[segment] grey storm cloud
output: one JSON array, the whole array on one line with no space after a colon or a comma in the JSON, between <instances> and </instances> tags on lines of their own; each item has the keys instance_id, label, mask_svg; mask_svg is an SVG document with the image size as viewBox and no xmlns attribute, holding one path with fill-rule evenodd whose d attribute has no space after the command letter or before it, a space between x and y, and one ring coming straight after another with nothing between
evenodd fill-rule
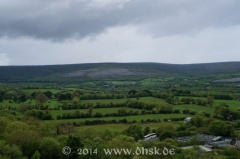
<instances>
[{"instance_id":1,"label":"grey storm cloud","mask_svg":"<svg viewBox=\"0 0 240 159\"><path fill-rule=\"evenodd\" d=\"M150 33L154 36L165 36L177 34L185 34L194 32L208 28L215 28L233 26L240 24L240 0L140 0L118 1L118 3L112 3L108 5L100 5L101 1L91 0L12 0L10 1L0 2L0 37L8 37L12 38L23 37L28 37L40 39L55 40L59 41L74 38L83 38L89 36L96 35L105 31L109 28L117 26L132 25L137 25L140 30Z\"/></svg>"}]
</instances>

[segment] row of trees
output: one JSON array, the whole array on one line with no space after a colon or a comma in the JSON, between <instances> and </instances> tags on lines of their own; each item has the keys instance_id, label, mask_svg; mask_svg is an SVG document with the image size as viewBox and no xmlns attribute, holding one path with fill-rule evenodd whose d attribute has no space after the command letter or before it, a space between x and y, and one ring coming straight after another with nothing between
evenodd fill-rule
<instances>
[{"instance_id":1,"label":"row of trees","mask_svg":"<svg viewBox=\"0 0 240 159\"><path fill-rule=\"evenodd\" d=\"M120 107L124 107L126 106L126 102L116 103L115 102L103 103L98 102L94 104L92 103L81 103L79 99L78 98L74 98L72 101L72 102L63 101L62 105L57 109L61 109L60 108L63 110L80 109L89 109L90 107L99 108L109 108Z\"/></svg>"},{"instance_id":2,"label":"row of trees","mask_svg":"<svg viewBox=\"0 0 240 159\"><path fill-rule=\"evenodd\" d=\"M111 124L126 124L139 123L135 120L129 120L125 119L115 120L117 119L109 120L102 120L99 119L95 120L88 120L76 122L69 122L67 123L73 126L77 126L90 125L96 125ZM149 119L143 120L142 118L141 122L142 124L153 123L159 123L162 121L159 119ZM170 119L166 119L164 120L168 120Z\"/></svg>"},{"instance_id":3,"label":"row of trees","mask_svg":"<svg viewBox=\"0 0 240 159\"><path fill-rule=\"evenodd\" d=\"M214 103L214 97L208 96L210 97L205 98L207 99L196 98L188 97L184 97L180 99L177 96L176 98L172 97L168 97L165 101L170 104L177 104L175 105L184 104L194 104L204 106L208 106L206 105L212 106Z\"/></svg>"},{"instance_id":4,"label":"row of trees","mask_svg":"<svg viewBox=\"0 0 240 159\"><path fill-rule=\"evenodd\" d=\"M108 117L112 117L129 116L143 115L150 114L170 114L174 113L178 114L180 113L180 109L172 110L172 107L169 108L165 106L161 106L163 107L157 108L151 111L144 111L146 110L137 111L139 110L135 111L131 110L127 111L124 109L120 109L115 113L106 113L104 114L100 112L95 112L97 113L93 114L93 108L89 108L88 111L89 112L84 113L77 110L75 112L69 113L63 113L62 115L58 115L57 117L58 121L60 119L71 119L88 118L95 118Z\"/></svg>"},{"instance_id":5,"label":"row of trees","mask_svg":"<svg viewBox=\"0 0 240 159\"><path fill-rule=\"evenodd\" d=\"M67 100L71 100L75 97L85 100L86 99L114 99L129 98L146 97L150 96L165 99L169 98L170 102L172 102L170 99L174 97L182 96L189 97L189 96L194 97L204 97L208 98L209 96L215 99L217 99L232 100L234 97L228 94L211 94L206 97L207 94L195 94L191 92L188 90L181 90L173 89L170 91L154 91L148 90L144 89L146 90L138 90L118 91L111 92L109 91L87 91L79 90L71 91L63 90L62 92L58 92L54 93L52 91L36 92L31 93L31 94L17 90L9 92L7 91L0 91L0 103L4 100L13 100L13 102L24 102L28 99L35 99L38 94L42 94L46 96L47 98L51 99L53 98L58 100L59 101ZM207 99L207 104L209 104L208 101Z\"/></svg>"},{"instance_id":6,"label":"row of trees","mask_svg":"<svg viewBox=\"0 0 240 159\"><path fill-rule=\"evenodd\" d=\"M72 113L63 113L62 116L60 115L57 116L57 119L70 119L85 118L89 118L93 117L98 118L105 117L109 117L113 116L111 117L127 116L136 115L140 115L139 112L140 111L133 111L131 110L127 111L124 109L120 109L115 113L109 113L103 114L99 112L97 112L93 115L92 116L92 112L91 108L90 108L87 113L85 113L78 111L78 110Z\"/></svg>"}]
</instances>

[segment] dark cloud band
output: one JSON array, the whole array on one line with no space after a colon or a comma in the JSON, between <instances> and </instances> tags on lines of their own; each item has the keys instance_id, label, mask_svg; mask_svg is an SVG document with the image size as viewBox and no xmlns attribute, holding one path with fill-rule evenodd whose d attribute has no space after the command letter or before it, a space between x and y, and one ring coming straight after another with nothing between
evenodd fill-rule
<instances>
[{"instance_id":1,"label":"dark cloud band","mask_svg":"<svg viewBox=\"0 0 240 159\"><path fill-rule=\"evenodd\" d=\"M66 1L62 0L57 1L55 0L37 0L27 1L29 2L21 5L22 1L16 0L12 0L16 3L6 1L0 3L5 3L0 9L0 35L1 37L5 36L14 38L17 37L30 37L40 39L55 40L59 41L74 38L83 38L87 36L95 35L100 33L111 27L130 24L133 25L138 25L142 30L150 33L155 36L164 36L176 34L183 34L196 31L210 27L223 27L236 25L240 25L240 12L239 8L240 4L240 0L218 0L206 1L198 0L194 1L190 0L148 0L132 0L125 3L120 7L114 5L105 7L93 7L88 4L93 3L95 1L75 0ZM18 5L21 7L16 7Z\"/></svg>"}]
</instances>

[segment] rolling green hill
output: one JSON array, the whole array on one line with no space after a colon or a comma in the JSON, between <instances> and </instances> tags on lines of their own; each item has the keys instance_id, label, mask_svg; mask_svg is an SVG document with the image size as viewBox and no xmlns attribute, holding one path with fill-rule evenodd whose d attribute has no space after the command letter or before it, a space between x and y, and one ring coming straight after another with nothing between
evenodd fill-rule
<instances>
[{"instance_id":1,"label":"rolling green hill","mask_svg":"<svg viewBox=\"0 0 240 159\"><path fill-rule=\"evenodd\" d=\"M89 79L102 79L125 78L153 77L157 76L170 75L198 76L216 75L233 74L240 73L240 62L226 62L222 63L215 63L193 64L175 64L153 63L103 63L81 64L59 65L33 66L0 66L0 82L6 83L11 82L44 82L49 81L53 82L62 81L79 81Z\"/></svg>"}]
</instances>

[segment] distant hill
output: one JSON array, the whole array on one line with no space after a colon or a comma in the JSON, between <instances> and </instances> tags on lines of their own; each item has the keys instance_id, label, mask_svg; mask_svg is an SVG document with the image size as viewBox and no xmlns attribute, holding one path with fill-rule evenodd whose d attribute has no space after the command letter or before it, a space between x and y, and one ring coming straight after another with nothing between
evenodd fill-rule
<instances>
[{"instance_id":1,"label":"distant hill","mask_svg":"<svg viewBox=\"0 0 240 159\"><path fill-rule=\"evenodd\" d=\"M53 82L64 81L79 81L87 79L102 79L125 78L153 77L155 76L172 75L197 76L215 75L232 74L240 73L240 62L225 62L221 63L215 63L193 64L175 64L153 63L101 63L81 64L59 65L33 66L0 66L0 82L44 82L49 81Z\"/></svg>"}]
</instances>

